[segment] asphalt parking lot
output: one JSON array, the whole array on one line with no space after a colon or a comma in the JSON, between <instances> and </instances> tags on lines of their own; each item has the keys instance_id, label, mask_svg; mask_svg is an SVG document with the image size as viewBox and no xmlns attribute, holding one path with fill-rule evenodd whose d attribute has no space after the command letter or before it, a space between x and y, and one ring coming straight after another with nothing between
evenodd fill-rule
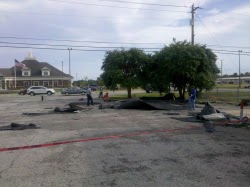
<instances>
[{"instance_id":1,"label":"asphalt parking lot","mask_svg":"<svg viewBox=\"0 0 250 187\"><path fill-rule=\"evenodd\" d=\"M216 127L215 133L207 133L202 126L203 123L197 120L185 109L178 111L154 110L133 110L99 109L97 104L77 113L68 113L62 114L50 113L56 107L64 107L68 103L76 101L83 96L63 96L59 95L47 96L41 102L41 96L20 96L12 94L8 95L0 95L0 128L11 123L36 124L40 129L10 130L0 131L0 187L18 187L51 186L55 187L70 186L141 186L145 187L150 186L228 186L249 186L250 182L250 130L245 128L223 127ZM239 107L226 105L221 106L217 105L218 109L237 112ZM1 151L2 148L22 147L24 149ZM23 115L31 112L44 114L35 116ZM55 142L65 142L56 146ZM179 113L174 115L168 112ZM197 110L202 109L201 104ZM101 101L95 98L94 101Z\"/></svg>"}]
</instances>

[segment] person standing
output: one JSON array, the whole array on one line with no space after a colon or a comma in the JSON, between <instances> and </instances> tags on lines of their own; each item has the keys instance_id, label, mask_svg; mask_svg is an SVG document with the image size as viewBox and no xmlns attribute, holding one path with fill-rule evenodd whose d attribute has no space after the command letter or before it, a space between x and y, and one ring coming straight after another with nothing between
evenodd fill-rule
<instances>
[{"instance_id":1,"label":"person standing","mask_svg":"<svg viewBox=\"0 0 250 187\"><path fill-rule=\"evenodd\" d=\"M191 110L195 110L195 105L196 95L196 91L195 87L192 87L190 92L189 103L189 109Z\"/></svg>"},{"instance_id":2,"label":"person standing","mask_svg":"<svg viewBox=\"0 0 250 187\"><path fill-rule=\"evenodd\" d=\"M89 87L87 91L87 105L88 107L90 103L90 101L93 107L93 103L92 92L91 87Z\"/></svg>"},{"instance_id":3,"label":"person standing","mask_svg":"<svg viewBox=\"0 0 250 187\"><path fill-rule=\"evenodd\" d=\"M103 98L103 87L100 87L100 91L98 99L99 98Z\"/></svg>"}]
</instances>

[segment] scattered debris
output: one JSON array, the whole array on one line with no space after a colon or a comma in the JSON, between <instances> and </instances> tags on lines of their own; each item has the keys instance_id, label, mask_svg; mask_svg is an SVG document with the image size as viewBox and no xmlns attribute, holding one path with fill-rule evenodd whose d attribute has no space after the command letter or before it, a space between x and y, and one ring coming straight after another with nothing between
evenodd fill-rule
<instances>
[{"instance_id":1,"label":"scattered debris","mask_svg":"<svg viewBox=\"0 0 250 187\"><path fill-rule=\"evenodd\" d=\"M215 127L214 122L208 121L204 123L205 129L206 127L206 132L211 132L211 133L215 131Z\"/></svg>"},{"instance_id":2,"label":"scattered debris","mask_svg":"<svg viewBox=\"0 0 250 187\"><path fill-rule=\"evenodd\" d=\"M164 113L162 114L171 115L180 115L180 113L174 112L167 112L169 113Z\"/></svg>"},{"instance_id":3,"label":"scattered debris","mask_svg":"<svg viewBox=\"0 0 250 187\"><path fill-rule=\"evenodd\" d=\"M132 109L151 110L184 110L184 107L182 106L172 104L172 103L160 100L143 100L136 98L132 98L130 99L113 102L105 103L101 103L103 104L99 105L99 109L109 108L122 109Z\"/></svg>"},{"instance_id":4,"label":"scattered debris","mask_svg":"<svg viewBox=\"0 0 250 187\"><path fill-rule=\"evenodd\" d=\"M79 113L79 110L78 109L66 108L62 108L56 107L54 110L54 112L63 113Z\"/></svg>"},{"instance_id":5,"label":"scattered debris","mask_svg":"<svg viewBox=\"0 0 250 187\"><path fill-rule=\"evenodd\" d=\"M42 115L53 114L51 112L47 112L43 113L39 112L41 113L31 113L25 112L27 113L23 113L23 115L34 116L38 116Z\"/></svg>"},{"instance_id":6,"label":"scattered debris","mask_svg":"<svg viewBox=\"0 0 250 187\"><path fill-rule=\"evenodd\" d=\"M221 113L215 113L208 115L204 115L202 116L204 120L227 120L227 118Z\"/></svg>"},{"instance_id":7,"label":"scattered debris","mask_svg":"<svg viewBox=\"0 0 250 187\"><path fill-rule=\"evenodd\" d=\"M38 127L34 124L30 123L29 125L14 123L9 124L11 125L2 126L0 127L0 131L9 130L18 130L33 129L40 129L40 127Z\"/></svg>"}]
</instances>

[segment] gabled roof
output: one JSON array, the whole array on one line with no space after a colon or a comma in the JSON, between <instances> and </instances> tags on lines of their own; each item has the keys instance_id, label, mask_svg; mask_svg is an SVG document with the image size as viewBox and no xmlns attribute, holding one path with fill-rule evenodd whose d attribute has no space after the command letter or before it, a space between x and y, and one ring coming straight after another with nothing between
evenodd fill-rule
<instances>
[{"instance_id":1,"label":"gabled roof","mask_svg":"<svg viewBox=\"0 0 250 187\"><path fill-rule=\"evenodd\" d=\"M30 70L30 67L29 69L26 65L24 68L23 66L21 70Z\"/></svg>"},{"instance_id":2,"label":"gabled roof","mask_svg":"<svg viewBox=\"0 0 250 187\"><path fill-rule=\"evenodd\" d=\"M44 67L40 70L51 70L49 68L45 66L46 67Z\"/></svg>"},{"instance_id":3,"label":"gabled roof","mask_svg":"<svg viewBox=\"0 0 250 187\"><path fill-rule=\"evenodd\" d=\"M9 77L14 76L14 72L13 71L13 76L10 69L8 68L0 68L0 73L5 77Z\"/></svg>"},{"instance_id":4,"label":"gabled roof","mask_svg":"<svg viewBox=\"0 0 250 187\"><path fill-rule=\"evenodd\" d=\"M21 63L25 64L27 68L29 68L31 71L31 76L34 77L40 77L42 74L41 70L45 67L49 69L50 69L50 77L57 76L57 77L60 76L69 77L73 78L73 77L65 73L63 73L60 70L45 62L39 62L36 60L25 60L21 62ZM6 77L13 77L15 76L14 67L14 66L10 68L0 68L0 73L1 73ZM21 77L22 75L21 67L17 67L16 65L16 75L17 77Z\"/></svg>"}]
</instances>

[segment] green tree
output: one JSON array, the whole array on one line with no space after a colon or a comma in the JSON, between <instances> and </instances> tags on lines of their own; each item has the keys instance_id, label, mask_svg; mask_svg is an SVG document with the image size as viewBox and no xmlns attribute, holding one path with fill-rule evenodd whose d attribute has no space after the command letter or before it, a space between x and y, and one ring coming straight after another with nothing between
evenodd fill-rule
<instances>
[{"instance_id":1,"label":"green tree","mask_svg":"<svg viewBox=\"0 0 250 187\"><path fill-rule=\"evenodd\" d=\"M138 87L142 85L142 75L143 67L148 60L148 56L145 54L143 50L135 48L130 48L132 49L126 50L124 50L126 49L110 51L106 52L102 67L101 69L104 71L101 77L104 82L106 86L114 90L117 89L117 88L118 83L121 87L127 88L128 98L132 98L131 91L131 90Z\"/></svg>"},{"instance_id":2,"label":"green tree","mask_svg":"<svg viewBox=\"0 0 250 187\"><path fill-rule=\"evenodd\" d=\"M193 45L185 41L183 42L177 42L165 47L160 51L155 54L155 61L158 65L159 70L158 70L160 79L164 81L164 85L174 84L177 88L179 92L180 98L183 99L186 91L190 86L194 86L198 88L198 92L200 92L204 89L211 90L215 84L216 77L219 70L216 64L216 55L209 49L205 45L201 45L197 44Z\"/></svg>"}]
</instances>

